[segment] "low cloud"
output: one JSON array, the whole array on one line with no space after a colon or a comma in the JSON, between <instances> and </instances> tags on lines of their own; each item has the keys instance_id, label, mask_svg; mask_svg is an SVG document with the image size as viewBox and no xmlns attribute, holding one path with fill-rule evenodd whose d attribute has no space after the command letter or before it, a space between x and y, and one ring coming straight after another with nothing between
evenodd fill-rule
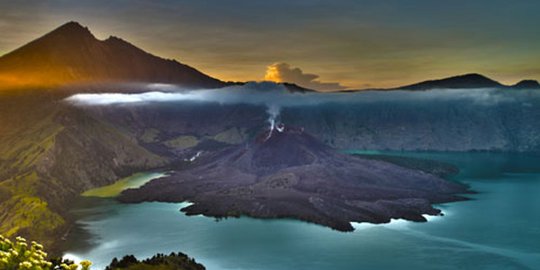
<instances>
[{"instance_id":1,"label":"low cloud","mask_svg":"<svg viewBox=\"0 0 540 270\"><path fill-rule=\"evenodd\" d=\"M82 106L102 106L117 105L122 106L127 105L142 106L152 103L167 103L186 102L232 104L245 104L265 106L271 110L270 114L276 114L272 111L278 111L284 107L311 106L323 104L354 104L358 106L364 106L372 103L397 104L433 104L455 102L462 104L471 103L471 104L489 106L515 102L521 103L525 106L540 104L540 91L534 90L480 89L440 89L428 91L407 91L403 90L389 91L362 91L347 93L306 93L290 92L282 85L269 82L259 83L252 82L245 85L239 85L218 89L196 90L190 90L167 85L151 85L143 89L139 86L133 89L142 90L150 90L145 92L129 93L87 93L75 94L65 99L72 104Z\"/></svg>"},{"instance_id":2,"label":"low cloud","mask_svg":"<svg viewBox=\"0 0 540 270\"><path fill-rule=\"evenodd\" d=\"M267 81L281 82L285 82L294 83L300 86L308 88L322 91L335 90L341 90L347 88L347 87L335 82L323 82L319 81L319 75L313 74L305 73L299 68L292 68L289 64L285 63L275 63L268 66L266 72L264 79Z\"/></svg>"}]
</instances>

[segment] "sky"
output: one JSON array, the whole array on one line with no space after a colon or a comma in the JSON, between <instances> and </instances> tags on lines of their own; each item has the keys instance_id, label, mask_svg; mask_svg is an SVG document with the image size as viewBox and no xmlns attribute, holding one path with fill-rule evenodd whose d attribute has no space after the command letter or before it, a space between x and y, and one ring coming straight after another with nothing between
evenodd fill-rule
<instances>
[{"instance_id":1,"label":"sky","mask_svg":"<svg viewBox=\"0 0 540 270\"><path fill-rule=\"evenodd\" d=\"M276 0L272 1L236 0L151 1L135 0L19 1L0 0L0 56L50 31L68 21L76 21L86 26L101 40L111 35L118 36L151 53L166 58L171 58L192 66L216 78L233 81L270 80L295 82L303 86L322 90L396 87L424 80L468 73L480 73L507 84L512 84L524 78L540 79L540 1L534 0L503 1L499 0L455 1L413 0L336 0L332 1L308 0Z\"/></svg>"}]
</instances>

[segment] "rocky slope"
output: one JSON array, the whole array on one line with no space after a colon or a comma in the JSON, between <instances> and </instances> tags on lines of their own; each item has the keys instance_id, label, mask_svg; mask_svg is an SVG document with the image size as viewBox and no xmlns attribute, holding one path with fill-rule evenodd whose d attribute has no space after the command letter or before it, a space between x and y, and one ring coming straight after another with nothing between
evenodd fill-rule
<instances>
[{"instance_id":1,"label":"rocky slope","mask_svg":"<svg viewBox=\"0 0 540 270\"><path fill-rule=\"evenodd\" d=\"M477 98L462 98L460 93L450 97L406 99L393 98L395 92L378 92L377 95L389 95L372 101L369 96L350 97L358 102L324 103L313 105L282 107L280 114L281 120L295 126L303 126L319 139L330 146L344 150L356 149L377 150L438 151L491 151L540 152L540 127L534 119L540 119L540 99L535 90L511 91L503 95L490 95L480 92ZM266 126L268 116L266 107L242 104L230 105L222 105L211 103L181 103L153 104L142 106L128 106L88 107L83 109L98 119L109 121L116 126L122 126L140 140L144 145L162 153L182 153L197 149L201 150L216 143L233 144L240 143L256 135L257 131ZM188 144L175 146L173 142L184 142ZM306 98L312 100L311 96Z\"/></svg>"},{"instance_id":2,"label":"rocky slope","mask_svg":"<svg viewBox=\"0 0 540 270\"><path fill-rule=\"evenodd\" d=\"M421 171L409 169L379 160L357 158L338 152L320 142L305 132L303 128L292 128L279 126L273 130L260 134L255 140L247 144L228 148L195 161L191 168L175 172L168 177L157 179L138 189L130 189L123 192L118 199L123 202L160 201L171 202L190 201L192 205L183 209L189 216L201 214L218 218L245 215L258 218L294 218L327 226L340 231L354 230L350 222L384 223L395 217L416 221L426 221L422 214L436 215L440 212L430 204L463 200L455 194L467 192L467 188L456 183L449 182Z\"/></svg>"},{"instance_id":3,"label":"rocky slope","mask_svg":"<svg viewBox=\"0 0 540 270\"><path fill-rule=\"evenodd\" d=\"M283 109L281 116L283 120L296 125L303 125L315 135L329 145L342 149L350 149L424 151L489 151L540 152L540 128L534 119L540 119L540 103L534 97L526 101L494 104L482 104L475 101L459 100L453 101L449 100L409 102L391 101L345 105L313 106Z\"/></svg>"},{"instance_id":4,"label":"rocky slope","mask_svg":"<svg viewBox=\"0 0 540 270\"><path fill-rule=\"evenodd\" d=\"M0 118L2 122L0 136L0 208L0 233L8 236L15 235L22 235L50 244L57 235L63 232L70 223L67 208L70 202L86 189L111 183L121 177L127 175L136 170L143 170L160 166L166 163L166 159L160 157L139 146L135 139L104 122L96 120L75 108L64 106L56 96L43 93L22 94L18 93L8 95L4 94L0 95Z\"/></svg>"}]
</instances>

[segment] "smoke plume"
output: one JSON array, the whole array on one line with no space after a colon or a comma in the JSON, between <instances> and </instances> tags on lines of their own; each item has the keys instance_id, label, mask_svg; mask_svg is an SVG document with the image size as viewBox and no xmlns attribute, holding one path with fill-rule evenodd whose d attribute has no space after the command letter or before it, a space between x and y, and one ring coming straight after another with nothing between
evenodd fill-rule
<instances>
[{"instance_id":1,"label":"smoke plume","mask_svg":"<svg viewBox=\"0 0 540 270\"><path fill-rule=\"evenodd\" d=\"M319 75L313 74L305 73L299 68L292 68L289 64L285 63L275 63L268 66L266 72L264 79L268 81L279 82L285 82L294 83L300 86L321 91L341 90L347 88L339 83L329 82L321 82L319 79Z\"/></svg>"}]
</instances>

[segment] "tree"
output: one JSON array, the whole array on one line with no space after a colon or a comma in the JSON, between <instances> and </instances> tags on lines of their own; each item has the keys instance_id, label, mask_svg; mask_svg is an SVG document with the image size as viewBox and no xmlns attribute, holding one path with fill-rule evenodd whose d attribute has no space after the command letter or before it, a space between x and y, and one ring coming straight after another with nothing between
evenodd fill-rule
<instances>
[{"instance_id":1,"label":"tree","mask_svg":"<svg viewBox=\"0 0 540 270\"><path fill-rule=\"evenodd\" d=\"M25 238L18 237L13 241L0 235L0 269L5 270L84 270L89 270L91 265L91 261L83 261L78 264L65 260L53 260L49 259L42 245L34 241L31 242L29 246Z\"/></svg>"}]
</instances>

